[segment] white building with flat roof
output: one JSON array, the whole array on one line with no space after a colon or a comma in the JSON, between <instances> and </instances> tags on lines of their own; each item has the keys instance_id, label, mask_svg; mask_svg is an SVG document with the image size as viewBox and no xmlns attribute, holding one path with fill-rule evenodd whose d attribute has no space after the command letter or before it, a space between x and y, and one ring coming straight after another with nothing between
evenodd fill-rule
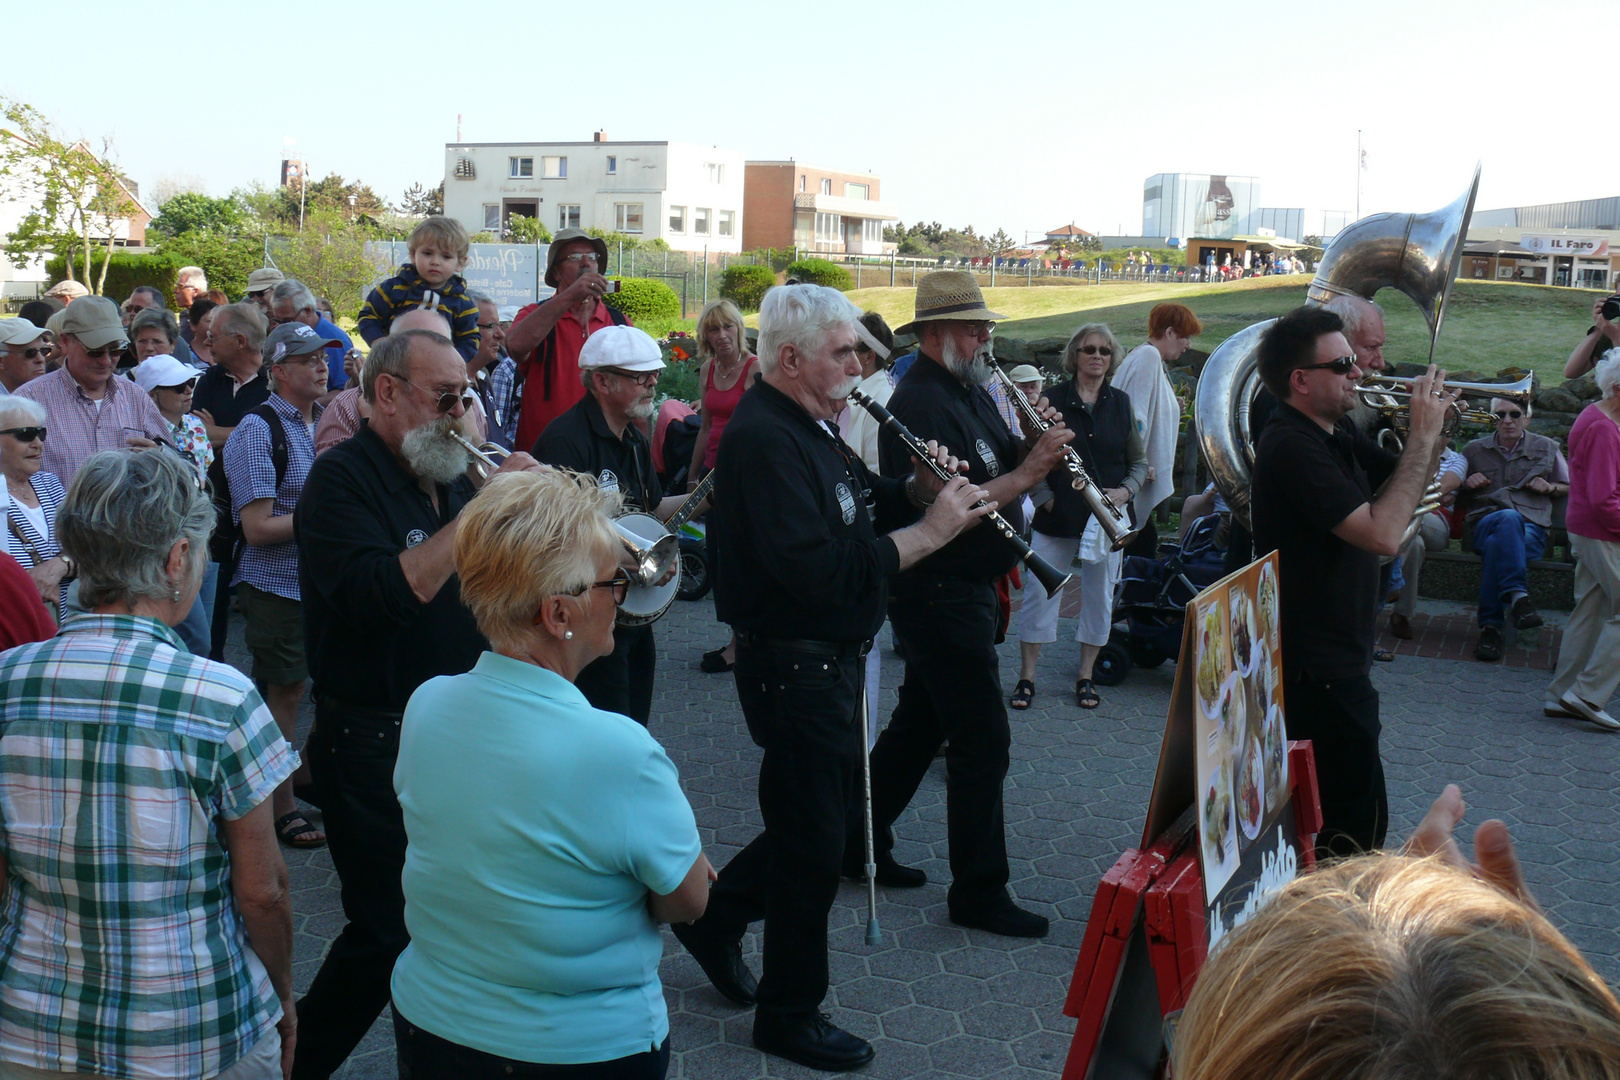
<instances>
[{"instance_id":1,"label":"white building with flat roof","mask_svg":"<svg viewBox=\"0 0 1620 1080\"><path fill-rule=\"evenodd\" d=\"M650 240L661 239L678 251L741 252L745 156L738 151L671 141L610 141L599 131L591 142L457 143L445 145L444 212L473 232L502 232L514 214L537 218L552 233L566 227L595 228Z\"/></svg>"}]
</instances>

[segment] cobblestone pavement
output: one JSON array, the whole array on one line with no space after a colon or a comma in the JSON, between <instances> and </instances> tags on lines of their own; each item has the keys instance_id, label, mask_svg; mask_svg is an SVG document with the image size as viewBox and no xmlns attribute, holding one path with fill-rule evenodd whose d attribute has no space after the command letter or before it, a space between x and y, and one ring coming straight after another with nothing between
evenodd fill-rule
<instances>
[{"instance_id":1,"label":"cobblestone pavement","mask_svg":"<svg viewBox=\"0 0 1620 1080\"><path fill-rule=\"evenodd\" d=\"M1134 671L1122 686L1101 689L1104 705L1093 714L1080 711L1071 698L1078 646L1062 642L1047 649L1033 709L1013 716L1012 765L1005 793L1013 894L1053 920L1050 937L1035 943L952 927L945 915L946 854L943 761L935 764L897 828L896 857L927 870L932 881L919 891L880 890L881 947L864 945L864 890L844 884L832 913L832 988L824 1007L835 1022L876 1042L877 1060L861 1075L1038 1078L1058 1075L1074 1026L1060 1011L1098 877L1140 836L1175 667ZM1395 837L1405 836L1446 781L1460 783L1470 807L1464 833L1488 816L1506 819L1518 841L1531 885L1548 913L1613 985L1620 977L1620 929L1611 907L1620 879L1620 832L1614 788L1620 741L1578 722L1543 719L1539 706L1548 671L1404 656L1373 673L1383 697L1384 749ZM747 737L730 676L704 675L695 668L699 654L723 642L710 602L678 603L659 624L658 698L652 727L678 766L711 859L721 867L760 827L754 783L760 754ZM667 932L662 974L671 1013L674 1076L714 1080L817 1075L752 1049L750 1013L723 1000ZM301 992L343 921L330 859L321 853L290 853L297 934L295 978ZM338 1076L355 1078L394 1077L392 1037L385 1015ZM887 715L901 671L884 632L882 717ZM1002 678L1009 692L1016 677L1016 644L1002 646ZM750 933L744 953L757 971L759 940ZM1463 608L1426 602L1424 611L1447 615ZM238 618L231 659L244 662Z\"/></svg>"}]
</instances>

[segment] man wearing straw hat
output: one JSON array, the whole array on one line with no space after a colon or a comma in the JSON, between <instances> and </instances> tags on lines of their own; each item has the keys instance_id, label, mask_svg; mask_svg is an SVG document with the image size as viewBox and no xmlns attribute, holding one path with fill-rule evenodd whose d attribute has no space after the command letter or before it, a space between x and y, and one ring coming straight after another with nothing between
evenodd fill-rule
<instances>
[{"instance_id":1,"label":"man wearing straw hat","mask_svg":"<svg viewBox=\"0 0 1620 1080\"><path fill-rule=\"evenodd\" d=\"M1002 788L1009 763L1010 734L995 649L1000 609L994 583L1017 563L1016 555L995 530L980 523L894 579L890 596L890 623L907 662L897 706L871 757L877 859L892 864L892 823L907 806L940 747L946 740L948 840L952 878L947 907L952 922L1010 936L1039 937L1047 933L1048 919L1017 907L1009 893ZM969 466L968 479L985 489L1015 529L1024 525L1020 498L1057 465L1073 433L1058 423L1032 442L1024 443L1009 429L982 384L991 377L990 338L999 315L987 309L974 276L963 271L936 271L920 280L913 321L895 331L919 334L918 356L889 399L889 411L917 437L952 447ZM900 477L911 470L911 455L898 437L885 429L879 445L883 475ZM921 885L923 872L896 866L889 876L907 875ZM1061 419L1041 402L1036 406L1048 420Z\"/></svg>"}]
</instances>

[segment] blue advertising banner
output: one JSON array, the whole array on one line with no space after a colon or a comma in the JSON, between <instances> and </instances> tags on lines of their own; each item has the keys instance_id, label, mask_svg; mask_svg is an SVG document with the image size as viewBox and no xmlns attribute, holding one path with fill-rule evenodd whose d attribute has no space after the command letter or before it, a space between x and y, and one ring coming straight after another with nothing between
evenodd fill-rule
<instances>
[{"instance_id":1,"label":"blue advertising banner","mask_svg":"<svg viewBox=\"0 0 1620 1080\"><path fill-rule=\"evenodd\" d=\"M539 298L540 281L549 245L482 243L471 244L468 262L462 273L469 289L489 294L499 307L525 305ZM380 241L367 243L366 250L378 264L379 279L392 274L410 258L404 241Z\"/></svg>"}]
</instances>

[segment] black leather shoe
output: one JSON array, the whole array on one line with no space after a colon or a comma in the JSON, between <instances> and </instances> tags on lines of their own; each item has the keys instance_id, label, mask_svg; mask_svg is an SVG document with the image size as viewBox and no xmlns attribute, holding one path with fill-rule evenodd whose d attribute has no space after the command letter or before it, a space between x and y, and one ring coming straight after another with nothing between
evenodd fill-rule
<instances>
[{"instance_id":1,"label":"black leather shoe","mask_svg":"<svg viewBox=\"0 0 1620 1080\"><path fill-rule=\"evenodd\" d=\"M1543 623L1543 618L1535 608L1528 594L1522 594L1513 601L1509 613L1516 629L1522 630L1540 627Z\"/></svg>"},{"instance_id":2,"label":"black leather shoe","mask_svg":"<svg viewBox=\"0 0 1620 1080\"><path fill-rule=\"evenodd\" d=\"M914 888L923 886L927 881L926 873L919 869L905 866L897 862L890 853L879 853L876 858L876 883L882 886L894 888ZM843 876L851 881L865 882L864 852L857 848L854 860L846 857L842 869Z\"/></svg>"},{"instance_id":3,"label":"black leather shoe","mask_svg":"<svg viewBox=\"0 0 1620 1080\"><path fill-rule=\"evenodd\" d=\"M1477 659L1484 662L1492 662L1499 661L1502 656L1503 637L1501 628L1493 625L1488 625L1480 628L1479 637L1474 654Z\"/></svg>"},{"instance_id":4,"label":"black leather shoe","mask_svg":"<svg viewBox=\"0 0 1620 1080\"><path fill-rule=\"evenodd\" d=\"M1018 907L1010 901L981 911L951 912L949 916L952 922L961 926L985 930L1003 936L1030 938L1045 937L1049 929L1049 921L1044 917Z\"/></svg>"},{"instance_id":5,"label":"black leather shoe","mask_svg":"<svg viewBox=\"0 0 1620 1080\"><path fill-rule=\"evenodd\" d=\"M734 1003L741 1005L753 1005L756 1000L757 981L741 957L740 937L728 941L699 924L671 923L671 930L681 943L696 960L717 991Z\"/></svg>"},{"instance_id":6,"label":"black leather shoe","mask_svg":"<svg viewBox=\"0 0 1620 1080\"><path fill-rule=\"evenodd\" d=\"M832 1024L826 1014L817 1014L800 1021L783 1022L763 1013L756 1012L753 1030L753 1044L762 1051L814 1069L825 1071L844 1071L862 1067L874 1060L875 1052L870 1043Z\"/></svg>"}]
</instances>

